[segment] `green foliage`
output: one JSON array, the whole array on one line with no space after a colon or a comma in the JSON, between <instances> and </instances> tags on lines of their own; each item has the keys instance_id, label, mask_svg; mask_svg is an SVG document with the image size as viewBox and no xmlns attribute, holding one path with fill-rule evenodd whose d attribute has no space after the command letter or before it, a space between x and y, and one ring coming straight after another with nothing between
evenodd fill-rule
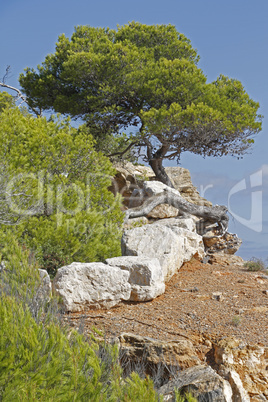
<instances>
[{"instance_id":1,"label":"green foliage","mask_svg":"<svg viewBox=\"0 0 268 402\"><path fill-rule=\"evenodd\" d=\"M252 257L249 261L245 262L244 267L247 268L248 271L263 271L267 269L267 267L261 258Z\"/></svg>"},{"instance_id":2,"label":"green foliage","mask_svg":"<svg viewBox=\"0 0 268 402\"><path fill-rule=\"evenodd\" d=\"M12 235L6 234L1 237L1 249L5 262L5 268L0 273L0 320L1 324L0 339L0 401L33 401L37 400L48 401L138 401L143 400L154 401L158 400L151 380L141 380L135 373L126 381L121 380L121 369L117 362L118 352L116 347L91 340L87 340L75 331L63 326L54 315L43 310L41 315L37 312L34 316L29 302L34 296L35 290L40 284L38 269L37 265L32 262L28 251L21 248Z\"/></svg>"},{"instance_id":3,"label":"green foliage","mask_svg":"<svg viewBox=\"0 0 268 402\"><path fill-rule=\"evenodd\" d=\"M13 97L11 95L4 91L5 92L0 92L0 113L5 109L9 107L14 107L15 103Z\"/></svg>"},{"instance_id":4,"label":"green foliage","mask_svg":"<svg viewBox=\"0 0 268 402\"><path fill-rule=\"evenodd\" d=\"M142 401L158 402L159 399L154 389L154 385L152 380L148 377L144 380L140 378L138 374L133 371L131 375L126 381L126 385L122 391L122 400L127 402L138 401L144 400Z\"/></svg>"},{"instance_id":5,"label":"green foliage","mask_svg":"<svg viewBox=\"0 0 268 402\"><path fill-rule=\"evenodd\" d=\"M26 262L27 252L23 252L13 238L8 236L4 241L12 254L5 254L7 266L1 276L1 283L3 285L3 274L5 278L5 283L10 285L8 293L1 285L0 314L1 325L0 342L0 399L4 401L18 400L22 401L41 400L105 400L108 395L104 386L103 380L108 381L109 377L104 379L101 361L97 357L98 344L90 345L84 341L82 336L74 331L68 334L67 330L50 320L35 322L25 298L27 289L27 299L33 296L33 286L36 287L39 283L35 283L38 275L37 267ZM18 285L16 291L13 286L15 279Z\"/></svg>"},{"instance_id":6,"label":"green foliage","mask_svg":"<svg viewBox=\"0 0 268 402\"><path fill-rule=\"evenodd\" d=\"M6 233L0 232L0 254L5 268L0 273L0 300L2 292L10 296L14 296L19 300L24 302L27 300L32 300L36 289L40 284L40 279L36 263L31 260L31 256L26 248L19 245L9 230Z\"/></svg>"},{"instance_id":7,"label":"green foliage","mask_svg":"<svg viewBox=\"0 0 268 402\"><path fill-rule=\"evenodd\" d=\"M120 254L121 223L123 218L120 208L120 196L116 197L108 190L114 171L108 159L94 149L94 142L84 125L78 129L71 128L69 120L54 118L49 121L42 117L35 118L26 112L14 107L4 109L1 115L0 138L1 143L0 156L1 160L0 167L1 178L0 185L0 216L1 230L5 231L8 224L15 224L14 231L23 244L34 250L41 265L53 274L58 267L75 260L84 261L97 261Z\"/></svg>"},{"instance_id":8,"label":"green foliage","mask_svg":"<svg viewBox=\"0 0 268 402\"><path fill-rule=\"evenodd\" d=\"M191 393L186 393L183 397L181 394L176 388L175 391L175 401L178 402L197 402L197 399L192 396Z\"/></svg>"},{"instance_id":9,"label":"green foliage","mask_svg":"<svg viewBox=\"0 0 268 402\"><path fill-rule=\"evenodd\" d=\"M20 77L20 83L27 97L31 107L58 111L74 117L82 117L90 127L100 146L109 143L112 135L127 127L136 127L135 146L140 149L147 146L147 154L144 158L151 162L156 159L179 157L182 151L188 151L205 156L238 155L244 154L253 142L252 136L261 130L261 116L257 112L260 105L250 98L239 81L222 75L211 83L207 83L204 73L197 67L199 58L190 41L172 25L148 25L132 22L115 30L85 26L78 26L70 39L63 35L59 37L54 54L48 55L36 71L29 68ZM124 144L119 144L122 152L133 141L133 137Z\"/></svg>"}]
</instances>

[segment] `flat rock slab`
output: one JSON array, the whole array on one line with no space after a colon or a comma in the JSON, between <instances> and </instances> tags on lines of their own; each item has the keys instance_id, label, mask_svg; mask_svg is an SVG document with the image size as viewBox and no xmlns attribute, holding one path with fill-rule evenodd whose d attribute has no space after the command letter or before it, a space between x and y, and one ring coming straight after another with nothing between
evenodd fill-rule
<instances>
[{"instance_id":1,"label":"flat rock slab","mask_svg":"<svg viewBox=\"0 0 268 402\"><path fill-rule=\"evenodd\" d=\"M116 266L120 268L129 272L129 278L128 280L131 286L131 292L130 301L146 301L151 300L164 293L165 289L164 277L162 269L158 259L156 258L152 258L136 256L125 256L121 257L110 258L105 261L111 266Z\"/></svg>"},{"instance_id":2,"label":"flat rock slab","mask_svg":"<svg viewBox=\"0 0 268 402\"><path fill-rule=\"evenodd\" d=\"M82 311L87 308L110 308L116 305L122 300L129 300L131 292L131 287L128 282L129 272L116 267L112 267L102 263L97 262L91 263L83 263L75 262L67 266L63 267L58 270L53 282L53 287L57 293L61 296L63 304L66 310L73 312Z\"/></svg>"}]
</instances>

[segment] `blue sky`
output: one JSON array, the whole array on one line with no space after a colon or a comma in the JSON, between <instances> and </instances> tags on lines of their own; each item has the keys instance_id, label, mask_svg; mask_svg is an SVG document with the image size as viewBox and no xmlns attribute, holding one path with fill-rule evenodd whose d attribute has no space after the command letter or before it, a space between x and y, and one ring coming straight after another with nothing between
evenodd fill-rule
<instances>
[{"instance_id":1,"label":"blue sky","mask_svg":"<svg viewBox=\"0 0 268 402\"><path fill-rule=\"evenodd\" d=\"M88 25L114 28L133 20L148 24L174 24L178 30L189 38L201 57L200 65L210 82L221 73L240 80L252 98L261 104L260 112L264 115L262 132L256 138L251 155L246 155L242 161L230 157L219 158L203 158L186 153L182 158L181 165L189 169L194 183L201 192L205 190L205 196L214 203L228 205L233 215L230 222L230 231L238 234L243 240L243 244L238 254L245 258L253 256L268 258L268 128L267 124L268 100L268 80L267 76L268 58L268 0L186 0L168 0L164 1L154 0L137 0L133 2L114 0L87 1L83 0L48 0L44 1L34 0L10 0L0 5L0 78L4 75L6 66L11 65L11 74L8 84L18 86L17 78L26 66L33 67L42 62L47 54L53 52L55 43L62 32L70 37L76 25ZM255 215L252 210L259 211Z\"/></svg>"}]
</instances>

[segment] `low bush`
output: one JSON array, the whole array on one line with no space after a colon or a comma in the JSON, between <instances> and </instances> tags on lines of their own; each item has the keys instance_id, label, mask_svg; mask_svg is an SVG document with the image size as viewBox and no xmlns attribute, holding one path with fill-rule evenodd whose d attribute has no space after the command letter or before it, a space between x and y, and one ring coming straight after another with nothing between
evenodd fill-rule
<instances>
[{"instance_id":1,"label":"low bush","mask_svg":"<svg viewBox=\"0 0 268 402\"><path fill-rule=\"evenodd\" d=\"M263 271L267 269L266 265L265 264L262 259L254 257L252 257L249 261L245 262L244 267L247 268L248 271L254 271L252 272L259 271Z\"/></svg>"}]
</instances>

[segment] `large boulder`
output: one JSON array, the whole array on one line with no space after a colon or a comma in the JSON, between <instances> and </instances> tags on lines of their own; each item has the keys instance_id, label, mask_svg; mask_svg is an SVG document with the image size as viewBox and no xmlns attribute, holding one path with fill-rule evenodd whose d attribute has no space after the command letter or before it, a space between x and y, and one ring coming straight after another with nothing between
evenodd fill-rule
<instances>
[{"instance_id":1,"label":"large boulder","mask_svg":"<svg viewBox=\"0 0 268 402\"><path fill-rule=\"evenodd\" d=\"M189 368L180 372L176 378L170 381L159 389L159 393L163 395L165 401L176 401L174 389L177 388L182 393L191 393L198 401L225 402L233 402L233 394L232 389L229 383L215 372L210 366L200 365Z\"/></svg>"},{"instance_id":2,"label":"large boulder","mask_svg":"<svg viewBox=\"0 0 268 402\"><path fill-rule=\"evenodd\" d=\"M135 256L121 257L110 258L105 261L111 266L116 266L120 268L129 272L129 277L128 281L131 286L131 292L130 301L146 301L151 300L164 293L165 289L164 276L159 261L155 258L151 258Z\"/></svg>"},{"instance_id":3,"label":"large boulder","mask_svg":"<svg viewBox=\"0 0 268 402\"><path fill-rule=\"evenodd\" d=\"M168 281L184 262L188 261L194 256L201 260L204 255L204 250L202 237L190 230L180 227L180 224L183 224L183 220L175 219L175 224L171 221L170 223L168 218L163 225L160 220L152 224L134 228L125 231L122 237L122 255L129 256L140 256L152 258L158 258L162 268L165 280Z\"/></svg>"},{"instance_id":4,"label":"large boulder","mask_svg":"<svg viewBox=\"0 0 268 402\"><path fill-rule=\"evenodd\" d=\"M114 306L122 300L129 300L131 292L131 287L128 282L129 272L116 267L112 267L102 263L82 263L74 262L68 266L64 266L58 270L53 282L53 287L57 293L61 296L62 302L66 310L72 312L81 311L87 308L109 308Z\"/></svg>"}]
</instances>

